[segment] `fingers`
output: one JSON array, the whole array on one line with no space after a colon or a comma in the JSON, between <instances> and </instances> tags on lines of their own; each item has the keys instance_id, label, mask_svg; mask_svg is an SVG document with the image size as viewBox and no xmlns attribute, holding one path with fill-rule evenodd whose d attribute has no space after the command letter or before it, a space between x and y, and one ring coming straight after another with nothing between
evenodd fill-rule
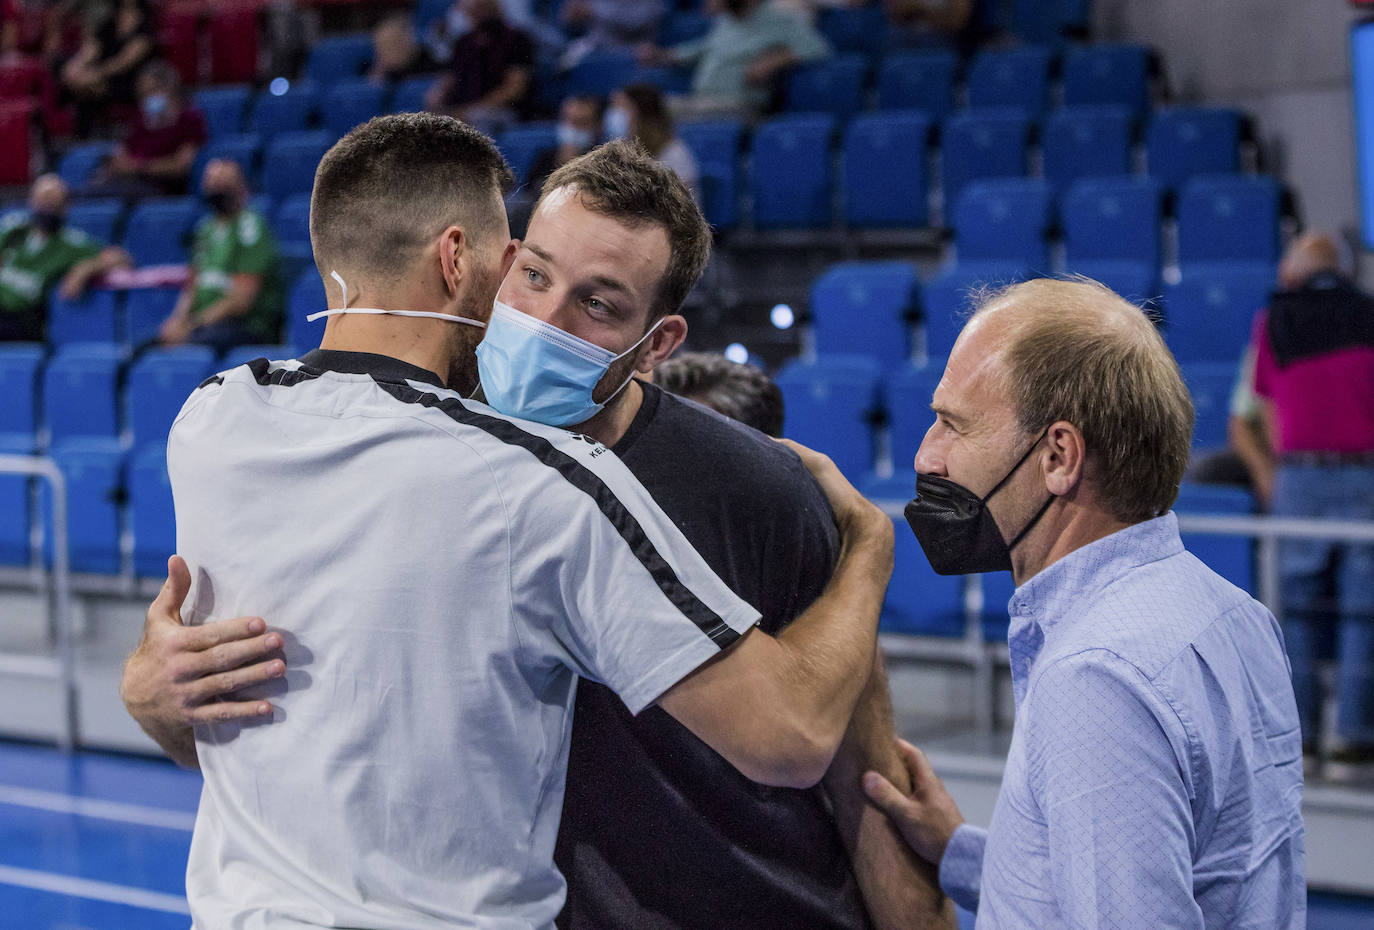
<instances>
[{"instance_id":1,"label":"fingers","mask_svg":"<svg viewBox=\"0 0 1374 930\"><path fill-rule=\"evenodd\" d=\"M913 790L917 790L938 780L932 766L922 750L905 740L898 738L899 751L912 779Z\"/></svg>"},{"instance_id":2,"label":"fingers","mask_svg":"<svg viewBox=\"0 0 1374 930\"><path fill-rule=\"evenodd\" d=\"M263 701L220 701L203 705L191 712L192 724L224 723L232 720L259 719L269 716L272 712L271 703Z\"/></svg>"},{"instance_id":3,"label":"fingers","mask_svg":"<svg viewBox=\"0 0 1374 930\"><path fill-rule=\"evenodd\" d=\"M246 640L263 633L266 628L265 621L261 617L245 616L185 628L183 647L192 651L204 651L212 649L223 644ZM276 637L275 645L266 646L263 652L282 647L279 633L268 634Z\"/></svg>"},{"instance_id":4,"label":"fingers","mask_svg":"<svg viewBox=\"0 0 1374 930\"><path fill-rule=\"evenodd\" d=\"M168 578L147 612L146 622L150 625L157 623L181 625L180 610L189 591L191 580L189 570L181 556L173 555L168 559Z\"/></svg>"},{"instance_id":5,"label":"fingers","mask_svg":"<svg viewBox=\"0 0 1374 930\"><path fill-rule=\"evenodd\" d=\"M201 705L193 714L198 713L200 709L206 706L215 707L214 699L230 694L242 688L280 677L285 674L285 663L277 658L269 661L259 663L204 677L189 684L188 689L193 701Z\"/></svg>"},{"instance_id":6,"label":"fingers","mask_svg":"<svg viewBox=\"0 0 1374 930\"><path fill-rule=\"evenodd\" d=\"M862 778L862 786L867 797L890 817L895 818L902 816L910 805L910 801L885 777L874 771L867 771Z\"/></svg>"}]
</instances>

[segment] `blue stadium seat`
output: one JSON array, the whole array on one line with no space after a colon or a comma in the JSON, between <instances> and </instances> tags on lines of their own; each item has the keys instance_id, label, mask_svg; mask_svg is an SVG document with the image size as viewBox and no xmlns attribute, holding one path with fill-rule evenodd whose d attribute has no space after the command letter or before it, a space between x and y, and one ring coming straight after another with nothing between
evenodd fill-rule
<instances>
[{"instance_id":1,"label":"blue stadium seat","mask_svg":"<svg viewBox=\"0 0 1374 930\"><path fill-rule=\"evenodd\" d=\"M591 52L565 73L562 89L564 96L593 94L604 98L617 89L631 82L639 66L634 53L630 51L609 50Z\"/></svg>"},{"instance_id":2,"label":"blue stadium seat","mask_svg":"<svg viewBox=\"0 0 1374 930\"><path fill-rule=\"evenodd\" d=\"M334 137L325 131L283 132L268 143L264 159L262 190L280 201L296 193L309 193L313 185L315 171L321 158L334 142Z\"/></svg>"},{"instance_id":3,"label":"blue stadium seat","mask_svg":"<svg viewBox=\"0 0 1374 930\"><path fill-rule=\"evenodd\" d=\"M52 444L71 437L116 438L119 432L117 393L120 368L124 358L123 347L108 343L76 343L60 347L49 361L43 377L42 397L43 417Z\"/></svg>"},{"instance_id":4,"label":"blue stadium seat","mask_svg":"<svg viewBox=\"0 0 1374 930\"><path fill-rule=\"evenodd\" d=\"M68 501L67 515L70 567L73 572L117 575L121 568L119 499L121 495L125 453L116 439L72 438L57 444L49 453L65 478ZM50 497L47 484L43 481L40 485L40 508L45 526L44 547L47 564L52 565L53 539Z\"/></svg>"},{"instance_id":5,"label":"blue stadium seat","mask_svg":"<svg viewBox=\"0 0 1374 930\"><path fill-rule=\"evenodd\" d=\"M1257 593L1253 543L1250 537L1182 532L1182 539L1186 549L1228 581L1253 594ZM1180 514L1247 515L1255 513L1255 500L1249 492L1240 488L1210 485L1197 485L1185 482L1173 509Z\"/></svg>"},{"instance_id":6,"label":"blue stadium seat","mask_svg":"<svg viewBox=\"0 0 1374 930\"><path fill-rule=\"evenodd\" d=\"M124 208L122 203L119 199L105 198L75 202L68 208L65 221L66 225L84 232L107 245L116 241L119 222L123 218Z\"/></svg>"},{"instance_id":7,"label":"blue stadium seat","mask_svg":"<svg viewBox=\"0 0 1374 930\"><path fill-rule=\"evenodd\" d=\"M711 29L711 18L699 9L673 9L664 19L660 27L659 36L659 46L668 47L681 43L701 38Z\"/></svg>"},{"instance_id":8,"label":"blue stadium seat","mask_svg":"<svg viewBox=\"0 0 1374 930\"><path fill-rule=\"evenodd\" d=\"M75 144L69 147L59 163L58 174L72 191L78 191L88 183L99 166L111 153L114 147L113 143L104 141Z\"/></svg>"},{"instance_id":9,"label":"blue stadium seat","mask_svg":"<svg viewBox=\"0 0 1374 930\"><path fill-rule=\"evenodd\" d=\"M178 290L170 288L137 288L128 291L125 298L122 331L123 341L130 346L136 348L154 341L157 337L160 326L171 314L179 294Z\"/></svg>"},{"instance_id":10,"label":"blue stadium seat","mask_svg":"<svg viewBox=\"0 0 1374 930\"><path fill-rule=\"evenodd\" d=\"M245 117L254 92L248 85L227 85L207 88L195 92L193 100L205 116L209 138L214 139L221 136L238 134L244 131Z\"/></svg>"},{"instance_id":11,"label":"blue stadium seat","mask_svg":"<svg viewBox=\"0 0 1374 930\"><path fill-rule=\"evenodd\" d=\"M424 75L404 80L399 83L394 90L389 111L397 113L408 112L419 112L425 110L424 99L427 92L437 79L435 75Z\"/></svg>"},{"instance_id":12,"label":"blue stadium seat","mask_svg":"<svg viewBox=\"0 0 1374 930\"><path fill-rule=\"evenodd\" d=\"M893 575L887 590L880 619L880 632L949 637L962 637L966 626L963 593L964 579L958 576L939 576L932 570L919 545L902 517L894 517L895 526ZM910 468L900 466L897 474L887 478L867 477L860 486L861 492L872 500L907 502L914 496L915 474Z\"/></svg>"},{"instance_id":13,"label":"blue stadium seat","mask_svg":"<svg viewBox=\"0 0 1374 930\"><path fill-rule=\"evenodd\" d=\"M843 147L844 218L848 225L864 228L889 227L919 227L928 225L927 145L930 134L930 122L925 114L915 111L889 111L863 114L852 120L845 132Z\"/></svg>"},{"instance_id":14,"label":"blue stadium seat","mask_svg":"<svg viewBox=\"0 0 1374 930\"><path fill-rule=\"evenodd\" d=\"M1015 589L1014 579L1010 572L992 572L971 576L976 579L982 590L983 606L981 617L982 634L985 642L1006 643L1008 638L1009 622L1008 606Z\"/></svg>"},{"instance_id":15,"label":"blue stadium seat","mask_svg":"<svg viewBox=\"0 0 1374 930\"><path fill-rule=\"evenodd\" d=\"M272 344L274 345L246 345L237 347L227 352L213 367L219 372L240 366L258 358L265 358L269 360L282 360L294 357L295 353L289 345Z\"/></svg>"},{"instance_id":16,"label":"blue stadium seat","mask_svg":"<svg viewBox=\"0 0 1374 930\"><path fill-rule=\"evenodd\" d=\"M877 80L877 108L884 110L894 109L903 110L917 109L927 113L935 120L942 120L953 111L955 78L959 67L958 55L949 49L889 54L880 65Z\"/></svg>"},{"instance_id":17,"label":"blue stadium seat","mask_svg":"<svg viewBox=\"0 0 1374 930\"><path fill-rule=\"evenodd\" d=\"M217 136L212 136L198 154L192 170L192 177L199 181L203 175L205 164L214 159L223 159L233 161L240 166L250 187L256 186L259 170L262 145L261 137L255 133L242 133Z\"/></svg>"},{"instance_id":18,"label":"blue stadium seat","mask_svg":"<svg viewBox=\"0 0 1374 930\"><path fill-rule=\"evenodd\" d=\"M118 321L118 293L105 289L91 289L75 300L64 299L55 289L50 297L47 325L47 340L50 345L59 346L72 343L115 342L119 339Z\"/></svg>"},{"instance_id":19,"label":"blue stadium seat","mask_svg":"<svg viewBox=\"0 0 1374 930\"><path fill-rule=\"evenodd\" d=\"M1095 44L1074 47L1066 51L1063 64L1063 99L1066 106L1086 104L1114 104L1124 106L1135 116L1145 115L1150 105L1149 86L1150 50L1140 45Z\"/></svg>"},{"instance_id":20,"label":"blue stadium seat","mask_svg":"<svg viewBox=\"0 0 1374 930\"><path fill-rule=\"evenodd\" d=\"M740 169L739 162L744 130L743 124L735 119L681 123L677 130L678 136L691 151L698 164L701 181L702 208L707 220L717 229L732 229L739 221Z\"/></svg>"},{"instance_id":21,"label":"blue stadium seat","mask_svg":"<svg viewBox=\"0 0 1374 930\"><path fill-rule=\"evenodd\" d=\"M309 82L301 82L289 87L283 94L274 94L269 90L261 91L252 105L247 128L268 140L280 133L304 131L309 128L319 106L320 93L317 86Z\"/></svg>"},{"instance_id":22,"label":"blue stadium seat","mask_svg":"<svg viewBox=\"0 0 1374 930\"><path fill-rule=\"evenodd\" d=\"M1019 265L1043 274L1051 272L1047 238L1052 219L1052 199L1049 186L1043 179L1025 178L1006 178L972 182L963 191L955 205L953 222L958 261L993 261Z\"/></svg>"},{"instance_id":23,"label":"blue stadium seat","mask_svg":"<svg viewBox=\"0 0 1374 930\"><path fill-rule=\"evenodd\" d=\"M32 437L36 434L39 421L38 416L39 379L44 365L46 350L40 343L0 343L0 397L4 397L4 403L0 405L0 435L20 435Z\"/></svg>"},{"instance_id":24,"label":"blue stadium seat","mask_svg":"<svg viewBox=\"0 0 1374 930\"><path fill-rule=\"evenodd\" d=\"M1161 260L1160 230L1162 211L1162 192L1157 182L1142 177L1123 176L1115 178L1088 178L1073 183L1063 197L1060 212L1068 264L1071 268L1085 261L1106 259L1144 262L1157 269Z\"/></svg>"},{"instance_id":25,"label":"blue stadium seat","mask_svg":"<svg viewBox=\"0 0 1374 930\"><path fill-rule=\"evenodd\" d=\"M970 297L983 287L997 287L1025 280L1030 270L1016 264L971 262L960 262L944 268L923 286L923 311L922 315L925 352L928 358L942 359L947 357L962 327L970 306Z\"/></svg>"},{"instance_id":26,"label":"blue stadium seat","mask_svg":"<svg viewBox=\"0 0 1374 930\"><path fill-rule=\"evenodd\" d=\"M826 39L835 52L843 54L851 53L861 55L870 63L876 60L883 52L888 30L886 15L878 4L865 6L834 8L821 10L817 19L817 29Z\"/></svg>"},{"instance_id":27,"label":"blue stadium seat","mask_svg":"<svg viewBox=\"0 0 1374 930\"><path fill-rule=\"evenodd\" d=\"M1193 438L1193 450L1213 450L1226 446L1230 399L1238 376L1238 362L1191 362L1181 366L1183 377L1193 399L1196 417Z\"/></svg>"},{"instance_id":28,"label":"blue stadium seat","mask_svg":"<svg viewBox=\"0 0 1374 930\"><path fill-rule=\"evenodd\" d=\"M342 136L357 126L386 111L388 87L365 80L353 80L334 84L325 91L321 111L322 127L337 137Z\"/></svg>"},{"instance_id":29,"label":"blue stadium seat","mask_svg":"<svg viewBox=\"0 0 1374 930\"><path fill-rule=\"evenodd\" d=\"M194 225L204 207L193 197L176 197L142 201L131 210L126 223L123 245L139 266L163 264L185 264L189 258L189 247Z\"/></svg>"},{"instance_id":30,"label":"blue stadium seat","mask_svg":"<svg viewBox=\"0 0 1374 930\"><path fill-rule=\"evenodd\" d=\"M1194 175L1231 173L1239 170L1239 146L1242 120L1238 111L1232 109L1176 106L1158 110L1147 130L1147 165L1149 174L1171 189L1177 188Z\"/></svg>"},{"instance_id":31,"label":"blue stadium seat","mask_svg":"<svg viewBox=\"0 0 1374 930\"><path fill-rule=\"evenodd\" d=\"M828 455L846 476L856 481L871 469L874 461L872 423L879 404L880 363L866 356L830 356L809 360L795 359L787 363L777 375L776 381L783 394L786 413L785 436Z\"/></svg>"},{"instance_id":32,"label":"blue stadium seat","mask_svg":"<svg viewBox=\"0 0 1374 930\"><path fill-rule=\"evenodd\" d=\"M1085 32L1089 24L1089 0L1010 0L1010 28L1012 33L1023 42L1059 47L1067 41L1069 31ZM994 9L997 4L986 4Z\"/></svg>"},{"instance_id":33,"label":"blue stadium seat","mask_svg":"<svg viewBox=\"0 0 1374 930\"><path fill-rule=\"evenodd\" d=\"M795 115L779 117L761 124L754 133L751 184L754 194L754 223L759 229L814 228L829 226L832 220L831 143L835 133L835 119L828 115Z\"/></svg>"},{"instance_id":34,"label":"blue stadium seat","mask_svg":"<svg viewBox=\"0 0 1374 930\"><path fill-rule=\"evenodd\" d=\"M971 108L984 107L1017 107L1030 116L1037 116L1047 105L1051 52L1045 47L1030 46L1018 48L984 50L976 55L970 67L967 82L968 103Z\"/></svg>"},{"instance_id":35,"label":"blue stadium seat","mask_svg":"<svg viewBox=\"0 0 1374 930\"><path fill-rule=\"evenodd\" d=\"M0 564L11 566L27 566L32 560L30 537L31 523L30 493L31 479L26 476L0 473ZM36 451L35 438L32 433L12 433L0 432L0 455L31 455ZM0 368L0 380L5 376Z\"/></svg>"},{"instance_id":36,"label":"blue stadium seat","mask_svg":"<svg viewBox=\"0 0 1374 930\"><path fill-rule=\"evenodd\" d=\"M863 56L855 54L842 54L796 67L787 77L786 110L794 112L825 112L843 121L862 109L864 83L868 68L867 60Z\"/></svg>"},{"instance_id":37,"label":"blue stadium seat","mask_svg":"<svg viewBox=\"0 0 1374 930\"><path fill-rule=\"evenodd\" d=\"M1062 194L1074 180L1087 177L1124 175L1131 171L1132 120L1129 111L1117 105L1081 105L1058 109L1046 119L1041 138L1044 177Z\"/></svg>"},{"instance_id":38,"label":"blue stadium seat","mask_svg":"<svg viewBox=\"0 0 1374 930\"><path fill-rule=\"evenodd\" d=\"M969 181L998 177L1019 177L1025 174L1031 120L1018 109L997 108L980 111L967 111L956 113L947 119L942 128L942 165L944 200L947 218L964 187Z\"/></svg>"},{"instance_id":39,"label":"blue stadium seat","mask_svg":"<svg viewBox=\"0 0 1374 930\"><path fill-rule=\"evenodd\" d=\"M310 245L309 223L310 193L297 193L286 197L277 209L272 222L273 231L280 245L304 246L308 249Z\"/></svg>"},{"instance_id":40,"label":"blue stadium seat","mask_svg":"<svg viewBox=\"0 0 1374 930\"><path fill-rule=\"evenodd\" d=\"M287 344L299 355L318 347L324 330L324 320L307 322L305 317L328 308L323 284L318 274L312 270L306 270L296 278L289 292L286 311L285 330Z\"/></svg>"},{"instance_id":41,"label":"blue stadium seat","mask_svg":"<svg viewBox=\"0 0 1374 930\"><path fill-rule=\"evenodd\" d=\"M328 36L319 39L311 46L305 68L306 78L321 85L344 82L360 77L371 64L373 57L373 41L369 32L345 35Z\"/></svg>"},{"instance_id":42,"label":"blue stadium seat","mask_svg":"<svg viewBox=\"0 0 1374 930\"><path fill-rule=\"evenodd\" d=\"M664 94L675 95L685 95L691 92L692 70L684 66L663 66L659 67L639 67L633 75L633 82L650 84L659 88Z\"/></svg>"},{"instance_id":43,"label":"blue stadium seat","mask_svg":"<svg viewBox=\"0 0 1374 930\"><path fill-rule=\"evenodd\" d=\"M1085 276L1105 285L1129 301L1139 305L1156 303L1160 297L1158 270L1148 262L1125 259L1087 259L1076 262L1070 262L1065 269L1067 273Z\"/></svg>"},{"instance_id":44,"label":"blue stadium seat","mask_svg":"<svg viewBox=\"0 0 1374 930\"><path fill-rule=\"evenodd\" d=\"M1274 178L1238 175L1195 176L1185 184L1179 196L1177 211L1179 264L1185 266L1190 263L1233 260L1275 262L1279 260L1279 239L1280 189Z\"/></svg>"},{"instance_id":45,"label":"blue stadium seat","mask_svg":"<svg viewBox=\"0 0 1374 930\"><path fill-rule=\"evenodd\" d=\"M532 168L541 153L557 144L556 126L550 123L541 123L516 127L501 133L497 141L498 147L507 160L515 176L517 185L523 185L532 181L529 175Z\"/></svg>"},{"instance_id":46,"label":"blue stadium seat","mask_svg":"<svg viewBox=\"0 0 1374 930\"><path fill-rule=\"evenodd\" d=\"M133 542L133 572L140 577L162 577L166 571L167 560L175 551L175 522L172 493L166 467L165 443L151 443L134 451L128 464L128 519Z\"/></svg>"},{"instance_id":47,"label":"blue stadium seat","mask_svg":"<svg viewBox=\"0 0 1374 930\"><path fill-rule=\"evenodd\" d=\"M879 360L885 369L897 366L910 358L910 326L917 312L920 286L915 268L909 263L898 261L851 262L834 265L818 278L812 286L810 305L817 351L822 355L863 354Z\"/></svg>"},{"instance_id":48,"label":"blue stadium seat","mask_svg":"<svg viewBox=\"0 0 1374 930\"><path fill-rule=\"evenodd\" d=\"M926 432L935 420L930 407L933 395L943 373L945 357L931 358L923 365L908 364L891 370L885 384L887 420L892 460L896 473L911 474L914 468L914 458Z\"/></svg>"},{"instance_id":49,"label":"blue stadium seat","mask_svg":"<svg viewBox=\"0 0 1374 930\"><path fill-rule=\"evenodd\" d=\"M1266 263L1233 262L1222 264L1193 264L1184 269L1182 281L1164 288L1166 340L1180 363L1200 361L1238 362L1249 340L1254 314L1267 304L1275 279L1274 265Z\"/></svg>"},{"instance_id":50,"label":"blue stadium seat","mask_svg":"<svg viewBox=\"0 0 1374 930\"><path fill-rule=\"evenodd\" d=\"M134 448L153 442L165 445L171 425L191 392L211 373L215 359L213 350L204 346L179 346L149 350L137 359L128 370L124 391L125 426Z\"/></svg>"}]
</instances>

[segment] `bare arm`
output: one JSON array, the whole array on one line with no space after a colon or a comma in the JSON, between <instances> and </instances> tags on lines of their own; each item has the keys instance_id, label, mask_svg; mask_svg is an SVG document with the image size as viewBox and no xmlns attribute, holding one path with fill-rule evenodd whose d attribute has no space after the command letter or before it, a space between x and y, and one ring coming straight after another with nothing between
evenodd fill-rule
<instances>
[{"instance_id":1,"label":"bare arm","mask_svg":"<svg viewBox=\"0 0 1374 930\"><path fill-rule=\"evenodd\" d=\"M191 143L185 143L174 153L162 157L146 159L138 162L138 171L145 176L163 178L177 178L189 175L198 152L198 147Z\"/></svg>"},{"instance_id":2,"label":"bare arm","mask_svg":"<svg viewBox=\"0 0 1374 930\"><path fill-rule=\"evenodd\" d=\"M1276 462L1272 439L1274 419L1271 402L1263 398L1255 398L1261 409L1261 415L1257 418L1244 418L1233 415L1228 420L1228 438L1230 445L1245 466L1255 486L1257 494L1266 509L1272 499Z\"/></svg>"},{"instance_id":3,"label":"bare arm","mask_svg":"<svg viewBox=\"0 0 1374 930\"><path fill-rule=\"evenodd\" d=\"M519 67L508 68L501 83L489 93L462 109L477 108L485 108L500 109L512 106L523 97L529 85L530 79L529 68Z\"/></svg>"},{"instance_id":4,"label":"bare arm","mask_svg":"<svg viewBox=\"0 0 1374 930\"><path fill-rule=\"evenodd\" d=\"M64 299L75 299L85 291L91 280L115 268L125 268L132 267L132 258L124 249L114 246L104 248L98 255L75 264L64 276L60 286L60 293Z\"/></svg>"},{"instance_id":5,"label":"bare arm","mask_svg":"<svg viewBox=\"0 0 1374 930\"><path fill-rule=\"evenodd\" d=\"M230 289L221 297L213 303L204 308L197 320L197 326L209 325L230 318L243 316L248 312L261 289L263 276L246 273L234 274Z\"/></svg>"}]
</instances>

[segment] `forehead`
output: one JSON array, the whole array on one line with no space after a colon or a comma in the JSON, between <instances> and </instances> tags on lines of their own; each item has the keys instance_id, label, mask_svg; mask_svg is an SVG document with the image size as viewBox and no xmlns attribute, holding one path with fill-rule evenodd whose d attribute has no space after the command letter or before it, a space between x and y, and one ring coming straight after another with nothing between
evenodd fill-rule
<instances>
[{"instance_id":1,"label":"forehead","mask_svg":"<svg viewBox=\"0 0 1374 930\"><path fill-rule=\"evenodd\" d=\"M660 225L631 225L589 209L575 189L564 187L552 191L544 198L530 221L525 243L554 257L564 273L579 276L609 276L643 287L652 293L667 268L670 252L666 230Z\"/></svg>"},{"instance_id":2,"label":"forehead","mask_svg":"<svg viewBox=\"0 0 1374 930\"><path fill-rule=\"evenodd\" d=\"M971 320L957 339L933 397L933 405L937 410L972 421L996 422L1013 417L1014 408L1005 383L1005 345L1009 334L1007 326L995 316L979 314Z\"/></svg>"}]
</instances>

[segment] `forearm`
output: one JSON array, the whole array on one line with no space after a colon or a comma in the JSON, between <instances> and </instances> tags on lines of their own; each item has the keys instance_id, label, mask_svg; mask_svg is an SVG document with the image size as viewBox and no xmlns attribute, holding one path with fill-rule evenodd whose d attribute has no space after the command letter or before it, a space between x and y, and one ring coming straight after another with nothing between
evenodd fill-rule
<instances>
[{"instance_id":1,"label":"forearm","mask_svg":"<svg viewBox=\"0 0 1374 930\"><path fill-rule=\"evenodd\" d=\"M144 160L140 166L140 173L146 176L160 178L179 178L188 174L194 161L195 153L194 148L180 150L172 155Z\"/></svg>"},{"instance_id":2,"label":"forearm","mask_svg":"<svg viewBox=\"0 0 1374 930\"><path fill-rule=\"evenodd\" d=\"M212 303L206 306L197 317L195 321L195 326L203 326L221 322L227 319L240 317L246 314L251 304L251 300L245 300L240 296L231 291Z\"/></svg>"},{"instance_id":3,"label":"forearm","mask_svg":"<svg viewBox=\"0 0 1374 930\"><path fill-rule=\"evenodd\" d=\"M522 69L511 74L497 87L491 92L478 100L474 106L481 108L503 109L514 105L523 95L528 85L528 75Z\"/></svg>"},{"instance_id":4,"label":"forearm","mask_svg":"<svg viewBox=\"0 0 1374 930\"><path fill-rule=\"evenodd\" d=\"M1264 427L1257 427L1250 422L1234 416L1228 423L1228 437L1232 448L1253 477L1269 472L1274 468L1275 462L1273 452L1265 438L1259 433Z\"/></svg>"},{"instance_id":5,"label":"forearm","mask_svg":"<svg viewBox=\"0 0 1374 930\"><path fill-rule=\"evenodd\" d=\"M170 759L183 768L190 770L199 771L199 764L194 735L194 729L190 726L176 729L161 729L147 725L140 721L140 726L159 746Z\"/></svg>"}]
</instances>

